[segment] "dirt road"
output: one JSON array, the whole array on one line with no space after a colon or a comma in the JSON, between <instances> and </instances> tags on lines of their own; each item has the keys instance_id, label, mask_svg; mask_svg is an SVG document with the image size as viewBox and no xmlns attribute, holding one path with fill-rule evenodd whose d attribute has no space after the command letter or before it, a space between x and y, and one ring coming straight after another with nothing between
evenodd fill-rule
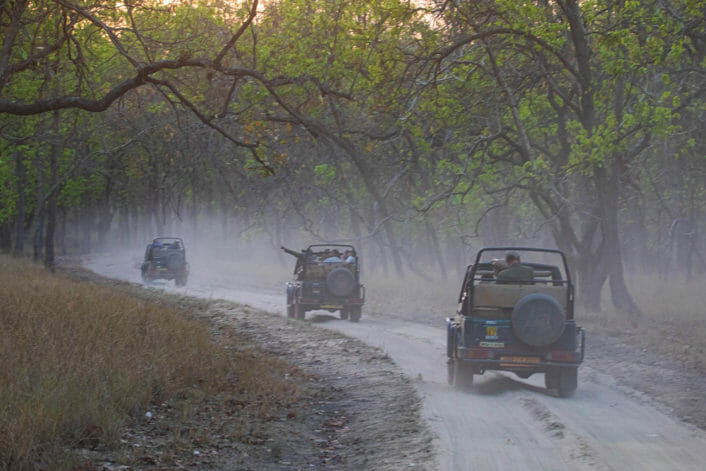
<instances>
[{"instance_id":1,"label":"dirt road","mask_svg":"<svg viewBox=\"0 0 706 471\"><path fill-rule=\"evenodd\" d=\"M675 419L643 395L619 385L615 379L587 365L580 367L578 392L572 399L558 399L545 391L541 374L524 381L510 374L488 373L478 378L472 392L457 392L446 384L444 320L436 327L401 320L393 316L365 315L359 324L339 320L325 312L307 313L307 319L329 329L338 331L384 350L414 382L423 403L423 414L436 436L435 441L441 470L549 470L580 469L621 470L706 470L706 432ZM225 299L284 315L284 295L273 288L232 288L223 280L192 277L188 288L178 290L184 294L215 299ZM138 282L140 273L133 268L135 261L95 258L86 267L103 275ZM172 282L156 287L173 292Z\"/></svg>"}]
</instances>

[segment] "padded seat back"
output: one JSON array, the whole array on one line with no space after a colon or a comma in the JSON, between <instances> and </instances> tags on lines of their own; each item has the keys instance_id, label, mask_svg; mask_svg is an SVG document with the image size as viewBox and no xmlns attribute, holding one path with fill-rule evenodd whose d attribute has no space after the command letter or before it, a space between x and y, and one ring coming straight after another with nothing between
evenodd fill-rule
<instances>
[{"instance_id":1,"label":"padded seat back","mask_svg":"<svg viewBox=\"0 0 706 471\"><path fill-rule=\"evenodd\" d=\"M565 286L559 286L535 284L531 285L509 284L481 283L474 287L473 308L495 307L504 308L514 308L517 302L525 296L531 293L544 293L554 298L560 305L565 313L567 306L567 292L568 288Z\"/></svg>"}]
</instances>

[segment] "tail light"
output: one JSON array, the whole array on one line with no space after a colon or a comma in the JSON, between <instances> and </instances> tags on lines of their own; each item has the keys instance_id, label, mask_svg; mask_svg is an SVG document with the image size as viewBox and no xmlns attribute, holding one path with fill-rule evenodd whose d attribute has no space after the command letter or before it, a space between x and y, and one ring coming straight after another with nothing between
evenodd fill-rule
<instances>
[{"instance_id":1,"label":"tail light","mask_svg":"<svg viewBox=\"0 0 706 471\"><path fill-rule=\"evenodd\" d=\"M571 362L575 360L575 356L573 351L552 351L547 354L547 360L565 362Z\"/></svg>"},{"instance_id":2,"label":"tail light","mask_svg":"<svg viewBox=\"0 0 706 471\"><path fill-rule=\"evenodd\" d=\"M489 351L485 350L475 349L470 349L468 350L467 351L467 358L476 359L488 359L489 357Z\"/></svg>"}]
</instances>

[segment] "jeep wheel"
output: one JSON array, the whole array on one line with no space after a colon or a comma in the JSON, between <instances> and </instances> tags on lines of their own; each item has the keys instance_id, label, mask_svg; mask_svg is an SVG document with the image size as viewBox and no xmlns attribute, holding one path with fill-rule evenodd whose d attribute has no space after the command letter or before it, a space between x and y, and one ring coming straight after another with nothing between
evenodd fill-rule
<instances>
[{"instance_id":1,"label":"jeep wheel","mask_svg":"<svg viewBox=\"0 0 706 471\"><path fill-rule=\"evenodd\" d=\"M560 370L559 369L557 389L559 397L566 398L571 397L575 392L577 388L577 367L565 367Z\"/></svg>"},{"instance_id":2,"label":"jeep wheel","mask_svg":"<svg viewBox=\"0 0 706 471\"><path fill-rule=\"evenodd\" d=\"M513 329L517 337L523 342L531 346L546 346L552 344L561 337L565 327L565 316L562 308L558 301L552 297L543 293L533 293L525 296L519 300L513 309L512 316Z\"/></svg>"},{"instance_id":3,"label":"jeep wheel","mask_svg":"<svg viewBox=\"0 0 706 471\"><path fill-rule=\"evenodd\" d=\"M545 373L545 385L547 389L552 390L556 389L558 388L559 380L558 381L559 376L557 371L549 371Z\"/></svg>"},{"instance_id":4,"label":"jeep wheel","mask_svg":"<svg viewBox=\"0 0 706 471\"><path fill-rule=\"evenodd\" d=\"M175 277L175 286L180 287L186 286L188 275L183 273L181 274L177 274Z\"/></svg>"},{"instance_id":5,"label":"jeep wheel","mask_svg":"<svg viewBox=\"0 0 706 471\"><path fill-rule=\"evenodd\" d=\"M295 304L294 306L294 310L296 319L300 320L304 320L305 318L305 310L303 306L299 304Z\"/></svg>"},{"instance_id":6,"label":"jeep wheel","mask_svg":"<svg viewBox=\"0 0 706 471\"><path fill-rule=\"evenodd\" d=\"M343 307L340 311L340 319L343 320L347 320L349 317L349 309L345 307Z\"/></svg>"},{"instance_id":7,"label":"jeep wheel","mask_svg":"<svg viewBox=\"0 0 706 471\"><path fill-rule=\"evenodd\" d=\"M288 318L295 318L295 309L293 305L288 305L287 308L287 314Z\"/></svg>"},{"instance_id":8,"label":"jeep wheel","mask_svg":"<svg viewBox=\"0 0 706 471\"><path fill-rule=\"evenodd\" d=\"M349 308L350 316L350 321L353 322L357 322L360 320L362 313L362 307L360 306L352 306Z\"/></svg>"},{"instance_id":9,"label":"jeep wheel","mask_svg":"<svg viewBox=\"0 0 706 471\"><path fill-rule=\"evenodd\" d=\"M449 326L447 329L447 356L449 359L453 359L455 355L456 345L457 340L456 335L456 326Z\"/></svg>"},{"instance_id":10,"label":"jeep wheel","mask_svg":"<svg viewBox=\"0 0 706 471\"><path fill-rule=\"evenodd\" d=\"M452 386L454 385L455 373L455 361L452 357L447 360L447 380L449 385Z\"/></svg>"},{"instance_id":11,"label":"jeep wheel","mask_svg":"<svg viewBox=\"0 0 706 471\"><path fill-rule=\"evenodd\" d=\"M454 373L453 386L457 389L462 390L466 390L470 389L473 385L473 374L469 366L464 364L464 362L456 360L454 363Z\"/></svg>"}]
</instances>

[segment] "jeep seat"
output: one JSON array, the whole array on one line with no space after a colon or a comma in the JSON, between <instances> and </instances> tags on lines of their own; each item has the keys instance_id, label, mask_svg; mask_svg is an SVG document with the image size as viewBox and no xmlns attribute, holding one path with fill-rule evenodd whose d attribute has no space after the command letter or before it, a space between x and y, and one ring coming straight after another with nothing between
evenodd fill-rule
<instances>
[{"instance_id":1,"label":"jeep seat","mask_svg":"<svg viewBox=\"0 0 706 471\"><path fill-rule=\"evenodd\" d=\"M558 302L564 313L566 313L568 288L565 286L540 285L542 284L526 285L500 284L489 283L485 284L481 283L474 286L473 307L474 312L478 311L476 315L480 317L497 318L509 318L513 309L518 302L527 295L533 293L542 293L552 297Z\"/></svg>"}]
</instances>

